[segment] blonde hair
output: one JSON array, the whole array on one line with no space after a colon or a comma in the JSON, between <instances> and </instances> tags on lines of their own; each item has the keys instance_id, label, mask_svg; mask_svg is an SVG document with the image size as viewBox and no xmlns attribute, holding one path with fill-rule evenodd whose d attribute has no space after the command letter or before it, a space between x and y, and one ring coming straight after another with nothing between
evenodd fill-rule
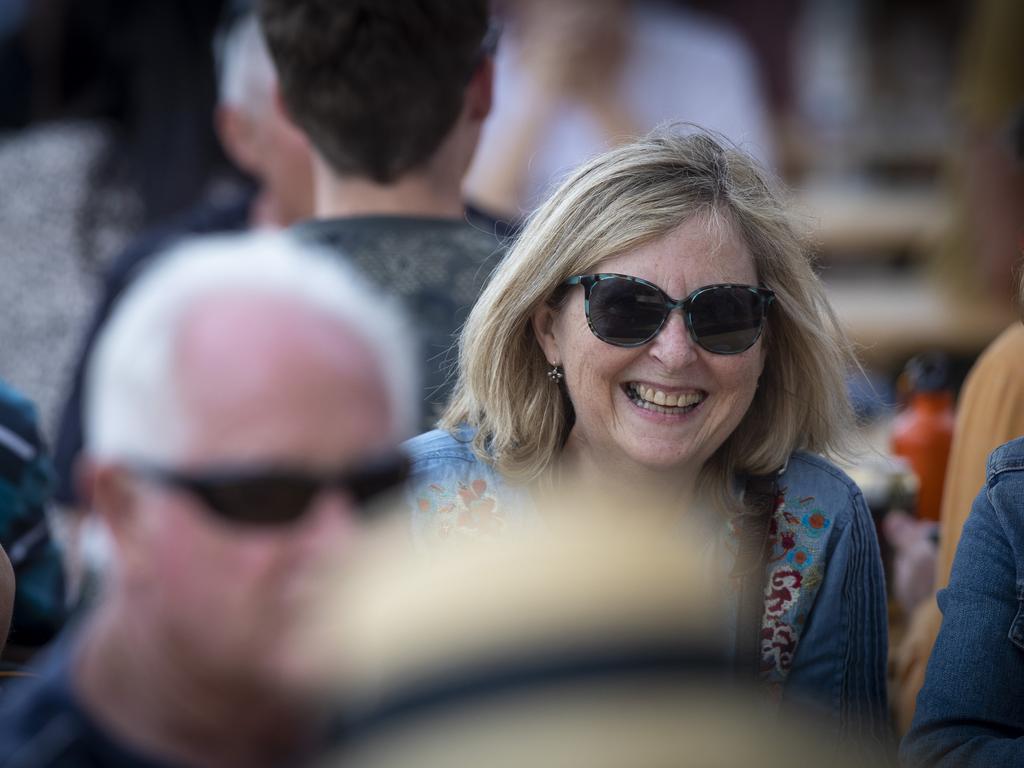
<instances>
[{"instance_id":1,"label":"blonde hair","mask_svg":"<svg viewBox=\"0 0 1024 768\"><path fill-rule=\"evenodd\" d=\"M840 450L852 418L843 377L854 356L811 266L807 249L780 192L749 156L701 129L684 136L674 128L663 129L592 159L573 173L529 219L519 238L493 276L472 311L461 334L456 389L440 425L450 431L466 422L477 430L472 444L477 454L506 476L524 483L539 478L552 466L572 425L572 406L561 390L547 380L548 363L533 334L530 318L543 303L556 301L561 284L572 275L591 271L600 262L666 235L685 221L700 216L732 226L753 256L759 282L776 293L764 336L765 364L759 387L742 422L700 471L700 486L719 507L734 508L733 479L737 473L764 474L779 470L797 448L824 453Z\"/></svg>"}]
</instances>

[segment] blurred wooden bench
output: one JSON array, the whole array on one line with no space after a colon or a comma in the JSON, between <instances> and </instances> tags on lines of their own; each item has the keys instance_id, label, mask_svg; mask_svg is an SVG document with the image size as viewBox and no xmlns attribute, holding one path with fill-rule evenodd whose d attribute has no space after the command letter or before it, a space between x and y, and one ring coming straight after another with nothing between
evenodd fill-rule
<instances>
[{"instance_id":1,"label":"blurred wooden bench","mask_svg":"<svg viewBox=\"0 0 1024 768\"><path fill-rule=\"evenodd\" d=\"M874 263L896 259L923 261L931 254L946 231L949 220L948 204L941 190L931 186L895 187L868 186L851 183L841 184L818 183L807 186L795 194L798 210L816 244L820 259L827 264Z\"/></svg>"},{"instance_id":2,"label":"blurred wooden bench","mask_svg":"<svg viewBox=\"0 0 1024 768\"><path fill-rule=\"evenodd\" d=\"M842 323L858 348L858 354L862 362L882 370L892 370L913 355L926 350L940 350L964 357L977 355L996 335L1018 318L1012 311L993 302L974 304L959 302L932 281L914 273L874 274L861 277L848 276L841 279L831 279L826 272L825 280L830 299Z\"/></svg>"}]
</instances>

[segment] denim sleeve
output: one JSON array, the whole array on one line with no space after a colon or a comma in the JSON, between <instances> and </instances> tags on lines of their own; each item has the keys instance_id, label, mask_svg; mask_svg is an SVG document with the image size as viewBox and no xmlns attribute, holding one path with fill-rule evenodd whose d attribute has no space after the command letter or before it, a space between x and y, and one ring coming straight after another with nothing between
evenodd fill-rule
<instances>
[{"instance_id":1,"label":"denim sleeve","mask_svg":"<svg viewBox=\"0 0 1024 768\"><path fill-rule=\"evenodd\" d=\"M837 528L820 589L805 626L785 689L785 700L820 712L833 723L836 736L844 743L861 746L872 755L892 755L894 745L889 724L886 682L887 647L887 607L884 577L874 524L860 491L854 488L846 498L847 514L837 517Z\"/></svg>"},{"instance_id":2,"label":"denim sleeve","mask_svg":"<svg viewBox=\"0 0 1024 768\"><path fill-rule=\"evenodd\" d=\"M475 455L470 444L472 432L463 428L454 435L437 429L407 441L404 446L412 461L412 473L405 498L411 514L411 532L414 545L422 552L435 552L446 544L499 538L511 529L521 528L526 522L526 497L508 487L494 469Z\"/></svg>"},{"instance_id":3,"label":"denim sleeve","mask_svg":"<svg viewBox=\"0 0 1024 768\"><path fill-rule=\"evenodd\" d=\"M1014 550L1024 528L1024 498L1019 481L1000 482L998 475L976 499L958 545L949 587L939 592L938 601L944 620L927 668L925 683L919 695L913 723L901 746L901 757L908 766L999 766L1024 765L1024 601L1024 583L1017 567L1022 553Z\"/></svg>"}]
</instances>

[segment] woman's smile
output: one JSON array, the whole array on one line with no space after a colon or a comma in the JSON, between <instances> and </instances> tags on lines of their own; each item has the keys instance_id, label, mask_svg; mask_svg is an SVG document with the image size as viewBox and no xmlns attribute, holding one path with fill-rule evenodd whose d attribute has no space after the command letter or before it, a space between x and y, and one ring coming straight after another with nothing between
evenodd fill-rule
<instances>
[{"instance_id":1,"label":"woman's smile","mask_svg":"<svg viewBox=\"0 0 1024 768\"><path fill-rule=\"evenodd\" d=\"M647 414L656 414L681 418L697 410L709 394L702 390L691 389L677 390L670 387L662 387L641 382L629 382L621 387L631 403L639 410Z\"/></svg>"}]
</instances>

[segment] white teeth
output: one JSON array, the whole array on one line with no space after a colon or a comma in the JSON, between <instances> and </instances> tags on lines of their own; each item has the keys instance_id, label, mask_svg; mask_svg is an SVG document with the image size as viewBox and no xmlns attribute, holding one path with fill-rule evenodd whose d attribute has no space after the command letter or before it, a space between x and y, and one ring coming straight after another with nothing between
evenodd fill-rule
<instances>
[{"instance_id":1,"label":"white teeth","mask_svg":"<svg viewBox=\"0 0 1024 768\"><path fill-rule=\"evenodd\" d=\"M655 392L653 400L655 404L664 406L666 403L666 396L664 392L659 390Z\"/></svg>"}]
</instances>

